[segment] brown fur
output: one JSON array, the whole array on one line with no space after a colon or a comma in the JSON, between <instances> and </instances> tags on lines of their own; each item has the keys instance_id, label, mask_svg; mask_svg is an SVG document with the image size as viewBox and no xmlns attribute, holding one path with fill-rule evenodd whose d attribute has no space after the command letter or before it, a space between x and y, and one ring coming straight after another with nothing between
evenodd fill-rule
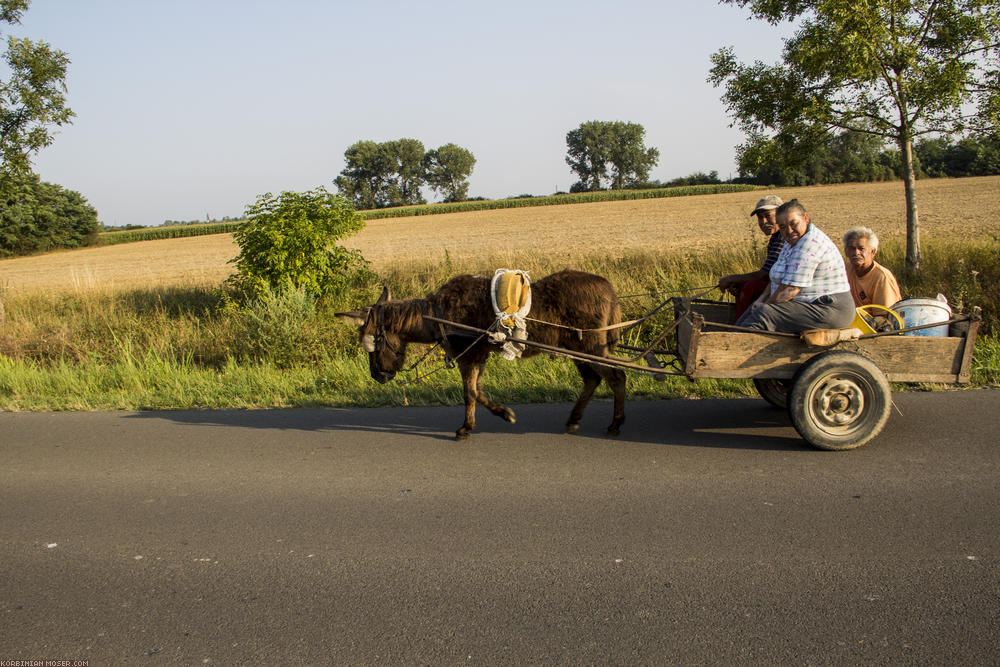
<instances>
[{"instance_id":1,"label":"brown fur","mask_svg":"<svg viewBox=\"0 0 1000 667\"><path fill-rule=\"evenodd\" d=\"M359 337L374 336L381 330L384 334L369 357L371 376L379 382L387 382L403 367L407 343L435 343L437 325L423 317L423 313L487 330L495 321L489 290L489 278L461 274L451 279L437 291L422 299L391 301L387 293L366 312L366 319L359 329ZM600 328L621 322L621 313L614 287L603 277L574 270L564 270L541 279L531 284L532 305L529 318L584 330ZM456 433L457 439L465 439L475 427L475 405L479 403L513 424L515 416L512 410L489 400L481 390L480 384L487 356L500 348L475 334L452 331L445 342L448 354L457 359L462 378L465 397L465 421ZM567 432L576 431L583 411L602 379L608 382L614 393L614 416L607 433L617 436L624 419L625 376L623 371L583 362L575 362L585 384L566 424ZM618 330L578 332L573 330L528 321L528 340L599 356L608 356L618 339ZM521 356L528 357L540 352L527 346Z\"/></svg>"}]
</instances>

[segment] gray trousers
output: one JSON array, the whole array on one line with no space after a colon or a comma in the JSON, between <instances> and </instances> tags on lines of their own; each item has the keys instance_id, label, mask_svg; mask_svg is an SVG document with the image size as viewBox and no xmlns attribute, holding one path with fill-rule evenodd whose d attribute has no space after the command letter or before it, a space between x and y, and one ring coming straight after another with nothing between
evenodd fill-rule
<instances>
[{"instance_id":1,"label":"gray trousers","mask_svg":"<svg viewBox=\"0 0 1000 667\"><path fill-rule=\"evenodd\" d=\"M856 310L850 291L831 295L825 295L812 302L790 301L776 304L766 303L756 310L748 309L736 322L736 326L782 332L797 333L812 329L837 329L849 326L854 319Z\"/></svg>"}]
</instances>

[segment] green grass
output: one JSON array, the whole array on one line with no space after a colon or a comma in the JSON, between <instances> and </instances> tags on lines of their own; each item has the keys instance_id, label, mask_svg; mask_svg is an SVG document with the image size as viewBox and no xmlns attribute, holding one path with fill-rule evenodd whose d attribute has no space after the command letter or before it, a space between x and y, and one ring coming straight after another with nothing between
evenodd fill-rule
<instances>
[{"instance_id":1,"label":"green grass","mask_svg":"<svg viewBox=\"0 0 1000 667\"><path fill-rule=\"evenodd\" d=\"M377 281L355 286L350 295L320 302L293 293L246 307L225 289L169 288L123 292L5 294L6 320L0 328L0 408L7 410L174 409L392 405L461 403L458 372L450 369L404 387L398 384L378 385L368 377L367 359L358 347L354 328L332 316L335 311L353 309L373 301L384 283L397 297L421 297L457 273L491 274L498 263L486 257L476 264L454 266L449 260L387 271ZM924 244L925 271L918 279L902 276L902 249L890 243L883 250L885 262L902 277L904 295L919 296L947 293L957 310L980 306L985 319L973 362L973 386L1000 386L1000 341L997 337L1000 275L1000 241L977 241L966 243ZM705 254L637 252L623 258L580 257L573 266L607 276L620 291L627 320L639 316L674 293L711 285L723 273L748 271L758 265L764 247L755 241L743 249ZM575 400L579 386L577 374L569 360L538 357L510 364L496 357L490 361L484 386L496 400L511 403ZM679 376L660 383L645 376L629 375L628 398L725 397L756 394L749 382L732 380L690 382ZM565 267L565 262L538 255L518 264L537 278ZM643 326L638 334L646 340L663 330L671 316L666 313ZM426 373L438 367L433 359L421 370ZM609 396L602 386L597 396Z\"/></svg>"}]
</instances>

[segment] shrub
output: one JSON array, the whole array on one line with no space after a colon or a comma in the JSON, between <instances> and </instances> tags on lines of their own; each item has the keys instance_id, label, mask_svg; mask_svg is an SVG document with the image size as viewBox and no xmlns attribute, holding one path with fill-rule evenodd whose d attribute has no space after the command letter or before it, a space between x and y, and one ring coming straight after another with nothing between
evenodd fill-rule
<instances>
[{"instance_id":1,"label":"shrub","mask_svg":"<svg viewBox=\"0 0 1000 667\"><path fill-rule=\"evenodd\" d=\"M339 293L354 280L368 272L367 263L358 250L351 250L335 245L337 240L351 235L363 229L365 222L346 200L320 187L303 193L285 192L276 197L270 193L260 195L255 203L247 208L248 220L233 233L242 251L234 261L238 271L232 281L251 296L264 294L268 290L282 290L287 287L300 288L314 295Z\"/></svg>"},{"instance_id":2,"label":"shrub","mask_svg":"<svg viewBox=\"0 0 1000 667\"><path fill-rule=\"evenodd\" d=\"M242 307L231 304L229 314L233 324L231 347L230 351L236 358L256 362L269 362L280 368L290 368L298 364L316 362L323 353L323 348L317 316L316 296L302 287L275 291L265 286L257 297Z\"/></svg>"}]
</instances>

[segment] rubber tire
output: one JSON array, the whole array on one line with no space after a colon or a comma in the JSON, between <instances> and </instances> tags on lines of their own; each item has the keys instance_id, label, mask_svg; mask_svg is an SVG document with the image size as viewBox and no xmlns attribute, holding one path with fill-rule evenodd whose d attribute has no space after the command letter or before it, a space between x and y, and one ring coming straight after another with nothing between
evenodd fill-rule
<instances>
[{"instance_id":1,"label":"rubber tire","mask_svg":"<svg viewBox=\"0 0 1000 667\"><path fill-rule=\"evenodd\" d=\"M775 408L786 409L788 404L788 397L792 384L792 380L766 378L768 379L753 379L753 383L760 396Z\"/></svg>"},{"instance_id":2,"label":"rubber tire","mask_svg":"<svg viewBox=\"0 0 1000 667\"><path fill-rule=\"evenodd\" d=\"M855 353L846 351L832 351L815 356L801 366L795 378L789 396L788 410L793 425L802 438L815 447L826 450L847 450L856 448L868 442L879 434L888 420L892 402L890 386L884 373L871 361Z\"/></svg>"}]
</instances>

